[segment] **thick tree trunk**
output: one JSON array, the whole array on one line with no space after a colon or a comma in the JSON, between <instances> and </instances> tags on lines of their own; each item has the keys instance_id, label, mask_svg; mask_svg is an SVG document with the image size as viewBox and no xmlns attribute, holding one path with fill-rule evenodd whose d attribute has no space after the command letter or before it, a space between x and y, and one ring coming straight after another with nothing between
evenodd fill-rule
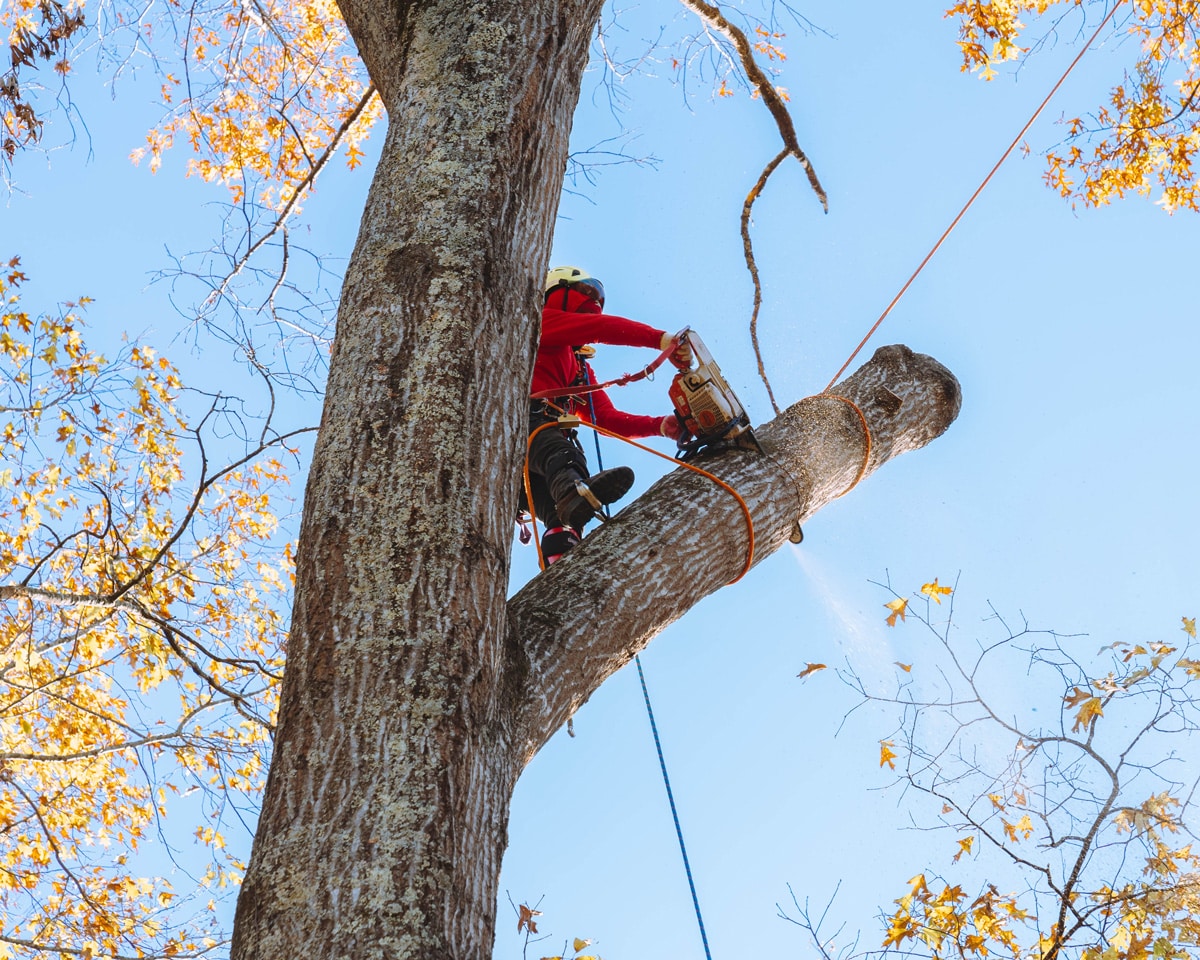
<instances>
[{"instance_id":1,"label":"thick tree trunk","mask_svg":"<svg viewBox=\"0 0 1200 960\"><path fill-rule=\"evenodd\" d=\"M483 960L491 953L498 878L513 783L530 756L593 690L667 623L740 570L747 537L738 510L707 481L673 474L612 525L519 595L506 617L509 554L537 323L537 282L545 268L567 152L567 139L598 2L524 0L520 6L440 0L424 4L342 0L342 8L389 110L389 127L342 295L322 425L306 493L293 620L274 756L251 860L237 908L232 956L237 960L309 957L331 960ZM824 398L803 403L760 432L767 456L730 454L715 463L752 504L760 558L776 548L792 525L851 484L862 462L864 433L852 406ZM943 431L957 408L957 386L944 369L902 348L889 348L843 385L870 420L874 443L868 468ZM626 556L641 563L635 589ZM685 564L693 585L676 591Z\"/></svg>"},{"instance_id":2,"label":"thick tree trunk","mask_svg":"<svg viewBox=\"0 0 1200 960\"><path fill-rule=\"evenodd\" d=\"M490 954L497 879L516 767L506 728L512 709L500 700L510 544L533 350L538 332L537 279L545 270L565 165L570 127L599 0L524 0L519 4L462 2L388 3L340 0L389 112L388 130L343 289L321 430L308 483L298 556L296 598L274 755L255 843L236 917L232 955L237 958L481 958Z\"/></svg>"}]
</instances>

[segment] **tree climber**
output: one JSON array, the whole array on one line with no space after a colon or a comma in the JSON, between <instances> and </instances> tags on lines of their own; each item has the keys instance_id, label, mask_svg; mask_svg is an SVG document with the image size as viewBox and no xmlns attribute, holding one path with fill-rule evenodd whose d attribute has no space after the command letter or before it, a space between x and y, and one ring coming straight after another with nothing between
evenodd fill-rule
<instances>
[{"instance_id":1,"label":"tree climber","mask_svg":"<svg viewBox=\"0 0 1200 960\"><path fill-rule=\"evenodd\" d=\"M589 345L597 343L667 350L674 336L642 323L601 312L605 301L603 284L578 267L564 266L549 270L545 281L541 336L532 379L531 394L597 382L587 361L596 351ZM589 477L587 460L574 431L549 428L536 434L528 450L530 485L537 517L546 525L541 554L551 564L579 542L585 525L601 507L622 498L635 481L632 469L624 466L607 469ZM682 430L674 413L664 417L640 416L618 411L604 391L593 391L582 397L560 397L553 404L580 418L630 439L659 435L678 440ZM530 430L557 420L560 411L548 407L546 400L531 399ZM690 347L680 347L680 358L690 362Z\"/></svg>"}]
</instances>

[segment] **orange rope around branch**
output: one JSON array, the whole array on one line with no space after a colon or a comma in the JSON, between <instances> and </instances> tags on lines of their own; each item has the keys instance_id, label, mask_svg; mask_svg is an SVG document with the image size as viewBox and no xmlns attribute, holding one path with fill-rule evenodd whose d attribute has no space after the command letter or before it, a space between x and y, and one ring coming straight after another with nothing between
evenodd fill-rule
<instances>
[{"instance_id":1,"label":"orange rope around branch","mask_svg":"<svg viewBox=\"0 0 1200 960\"><path fill-rule=\"evenodd\" d=\"M827 393L874 334L917 277L934 255L1030 128L1045 107L1125 0L1117 0L1104 19L1037 108L1006 150L918 266L828 384L822 393Z\"/></svg>"},{"instance_id":2,"label":"orange rope around branch","mask_svg":"<svg viewBox=\"0 0 1200 960\"><path fill-rule=\"evenodd\" d=\"M862 426L865 440L863 461L855 478L847 488L837 495L839 499L847 493L861 481L869 465L872 448L872 435L866 418L860 407L853 401L846 397L827 393L822 393L805 399L829 399L839 401L850 406L858 416Z\"/></svg>"}]
</instances>

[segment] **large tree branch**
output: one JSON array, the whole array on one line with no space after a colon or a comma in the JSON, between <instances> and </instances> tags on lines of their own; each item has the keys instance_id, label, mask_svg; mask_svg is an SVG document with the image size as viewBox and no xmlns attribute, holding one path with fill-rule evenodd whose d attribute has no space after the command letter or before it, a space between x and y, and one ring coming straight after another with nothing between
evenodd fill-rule
<instances>
[{"instance_id":1,"label":"large tree branch","mask_svg":"<svg viewBox=\"0 0 1200 960\"><path fill-rule=\"evenodd\" d=\"M517 743L529 759L609 675L627 663L650 639L706 596L735 578L744 567L749 538L742 510L729 493L707 479L681 469L666 476L566 558L528 584L508 604L509 649L514 652L515 682L523 685ZM935 360L899 345L880 348L869 362L829 392L802 400L755 432L765 452L729 451L702 464L739 492L750 508L754 524L754 563L762 561L786 542L795 527L892 457L923 446L944 432L959 412L962 394L955 376Z\"/></svg>"}]
</instances>

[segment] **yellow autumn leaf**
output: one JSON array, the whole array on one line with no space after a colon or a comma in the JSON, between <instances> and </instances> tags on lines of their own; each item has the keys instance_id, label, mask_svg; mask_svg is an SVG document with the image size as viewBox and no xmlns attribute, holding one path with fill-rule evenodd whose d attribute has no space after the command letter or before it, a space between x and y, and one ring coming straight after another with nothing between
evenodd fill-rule
<instances>
[{"instance_id":1,"label":"yellow autumn leaf","mask_svg":"<svg viewBox=\"0 0 1200 960\"><path fill-rule=\"evenodd\" d=\"M86 297L38 315L20 309L22 275L10 265L0 282L0 463L22 465L0 475L0 557L6 567L6 604L0 607L0 645L8 693L0 689L0 754L35 754L0 777L0 823L24 825L7 846L1 876L32 893L25 905L6 913L8 929L30 930L49 944L72 943L81 956L192 954L207 925L167 908L207 887L228 899L245 867L202 811L217 809L233 794L252 798L264 784L290 605L291 555L275 538L274 489L286 473L252 457L236 470L208 464L221 485L186 475L195 465L183 384L168 360L127 341L111 361L88 347L81 315ZM209 866L193 890L179 891L133 870L138 845L168 817L208 845ZM177 803L180 770L196 773L207 804ZM172 763L155 763L156 744L169 729ZM95 599L115 596L123 602L120 616Z\"/></svg>"},{"instance_id":2,"label":"yellow autumn leaf","mask_svg":"<svg viewBox=\"0 0 1200 960\"><path fill-rule=\"evenodd\" d=\"M590 945L593 942L589 939L575 938L573 942L573 948L576 953Z\"/></svg>"},{"instance_id":3,"label":"yellow autumn leaf","mask_svg":"<svg viewBox=\"0 0 1200 960\"><path fill-rule=\"evenodd\" d=\"M1182 617L1182 628L1187 635L1193 639L1197 638L1196 620L1195 618Z\"/></svg>"},{"instance_id":4,"label":"yellow autumn leaf","mask_svg":"<svg viewBox=\"0 0 1200 960\"><path fill-rule=\"evenodd\" d=\"M895 770L895 765L894 761L897 755L891 748L895 746L894 741L880 741L881 748L879 766L882 767L886 764L891 769Z\"/></svg>"},{"instance_id":5,"label":"yellow autumn leaf","mask_svg":"<svg viewBox=\"0 0 1200 960\"><path fill-rule=\"evenodd\" d=\"M1103 716L1102 703L1099 697L1094 696L1082 702L1071 731L1076 732L1085 730L1094 723L1094 721Z\"/></svg>"},{"instance_id":6,"label":"yellow autumn leaf","mask_svg":"<svg viewBox=\"0 0 1200 960\"><path fill-rule=\"evenodd\" d=\"M1064 698L1064 703L1068 706L1075 706L1085 701L1094 695L1088 690L1082 690L1078 687L1073 687L1073 691Z\"/></svg>"},{"instance_id":7,"label":"yellow autumn leaf","mask_svg":"<svg viewBox=\"0 0 1200 960\"><path fill-rule=\"evenodd\" d=\"M895 665L899 667L902 670L907 673L911 672L912 668L912 664L906 664L899 661L894 661Z\"/></svg>"},{"instance_id":8,"label":"yellow autumn leaf","mask_svg":"<svg viewBox=\"0 0 1200 960\"><path fill-rule=\"evenodd\" d=\"M959 849L952 859L956 862L965 854L970 854L974 840L974 836L969 836L958 841Z\"/></svg>"},{"instance_id":9,"label":"yellow autumn leaf","mask_svg":"<svg viewBox=\"0 0 1200 960\"><path fill-rule=\"evenodd\" d=\"M923 584L920 589L922 594L931 598L940 605L942 596L948 595L952 592L952 588L947 586L939 586L938 579L936 578L930 583Z\"/></svg>"},{"instance_id":10,"label":"yellow autumn leaf","mask_svg":"<svg viewBox=\"0 0 1200 960\"><path fill-rule=\"evenodd\" d=\"M906 615L906 610L908 602L906 598L898 598L888 603L884 606L893 612L885 619L888 626L895 627L897 615L903 621Z\"/></svg>"}]
</instances>

